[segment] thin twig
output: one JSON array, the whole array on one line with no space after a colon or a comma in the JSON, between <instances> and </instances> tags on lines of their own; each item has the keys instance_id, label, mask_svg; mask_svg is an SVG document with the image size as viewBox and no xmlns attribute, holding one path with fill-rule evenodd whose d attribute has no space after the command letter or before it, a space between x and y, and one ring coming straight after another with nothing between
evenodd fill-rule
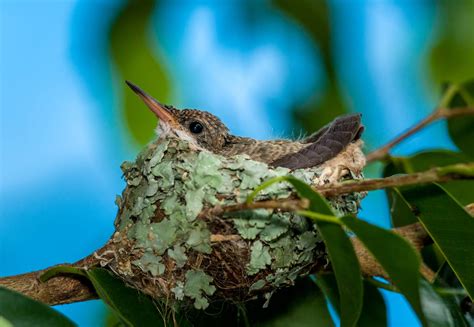
<instances>
[{"instance_id":1,"label":"thin twig","mask_svg":"<svg viewBox=\"0 0 474 327\"><path fill-rule=\"evenodd\" d=\"M242 211L246 210L265 209L275 209L284 212L291 212L300 210L307 209L309 204L308 200L304 199L284 199L279 201L275 200L261 201L249 203L239 203L230 205L222 206L218 205L212 208L205 210L203 210L199 216L200 218L212 216L219 216L226 213Z\"/></svg>"},{"instance_id":2,"label":"thin twig","mask_svg":"<svg viewBox=\"0 0 474 327\"><path fill-rule=\"evenodd\" d=\"M331 197L349 193L370 191L380 189L392 187L397 187L430 183L441 183L453 180L468 179L474 179L474 176L443 172L448 168L455 170L462 168L474 169L474 162L467 164L458 164L441 168L435 168L422 172L403 175L396 175L384 178L357 180L339 183L328 184L315 188L315 191L326 197ZM226 213L257 209L276 209L282 211L295 211L307 209L309 204L307 200L303 199L284 199L280 200L272 200L258 201L250 203L241 203L225 206L217 206L201 212L201 216L212 215L220 215Z\"/></svg>"},{"instance_id":3,"label":"thin twig","mask_svg":"<svg viewBox=\"0 0 474 327\"><path fill-rule=\"evenodd\" d=\"M237 241L241 239L240 235L233 234L233 235L214 234L213 233L210 237L211 244L212 243L216 243L233 241Z\"/></svg>"},{"instance_id":4,"label":"thin twig","mask_svg":"<svg viewBox=\"0 0 474 327\"><path fill-rule=\"evenodd\" d=\"M434 122L441 119L447 119L456 117L469 116L474 115L474 108L446 108L442 107L437 109L421 121L394 139L378 149L375 150L367 155L367 162L371 162L385 159L389 155L389 151L394 147L412 135Z\"/></svg>"},{"instance_id":5,"label":"thin twig","mask_svg":"<svg viewBox=\"0 0 474 327\"><path fill-rule=\"evenodd\" d=\"M369 179L330 184L320 187L316 189L319 193L327 197L335 196L349 193L369 191L393 187L398 187L431 183L444 183L452 180L467 179L473 179L474 176L451 173L447 174L443 172L445 167L443 168L435 168L425 171L411 174L401 175L396 175L384 178ZM474 163L462 164L452 165L452 168L459 168L474 169Z\"/></svg>"}]
</instances>

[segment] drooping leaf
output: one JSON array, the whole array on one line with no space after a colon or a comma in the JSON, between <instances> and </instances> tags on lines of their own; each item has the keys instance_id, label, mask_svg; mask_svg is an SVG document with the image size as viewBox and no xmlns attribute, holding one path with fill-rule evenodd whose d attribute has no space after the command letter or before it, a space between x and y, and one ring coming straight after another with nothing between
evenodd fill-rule
<instances>
[{"instance_id":1,"label":"drooping leaf","mask_svg":"<svg viewBox=\"0 0 474 327\"><path fill-rule=\"evenodd\" d=\"M320 221L316 223L325 243L330 259L332 268L335 274L337 282L340 298L340 310L341 326L351 326L355 325L359 317L362 307L363 294L361 273L359 263L351 243L346 233L340 225L328 222ZM317 193L307 184L293 177L288 177L287 181L293 185L297 191L300 197L308 199L310 202L309 209L314 212L329 216L334 215L332 209L323 197Z\"/></svg>"},{"instance_id":2,"label":"drooping leaf","mask_svg":"<svg viewBox=\"0 0 474 327\"><path fill-rule=\"evenodd\" d=\"M308 199L310 203L308 211L300 211L299 213L312 218L316 218L315 222L324 241L330 258L332 268L335 274L338 286L340 296L341 320L341 326L354 326L358 320L362 306L363 293L361 273L359 263L347 234L343 229L326 200L308 185L302 181L292 176L284 176L271 179L265 182L249 195L247 202L253 201L258 192L276 183L285 181L291 184L296 190L300 197Z\"/></svg>"},{"instance_id":3,"label":"drooping leaf","mask_svg":"<svg viewBox=\"0 0 474 327\"><path fill-rule=\"evenodd\" d=\"M96 268L86 272L94 287L101 299L103 299L126 324L130 326L165 326L165 319L170 312L160 312L157 304L147 296L141 293L136 290L126 286L121 280L115 277L107 270L100 268Z\"/></svg>"},{"instance_id":4,"label":"drooping leaf","mask_svg":"<svg viewBox=\"0 0 474 327\"><path fill-rule=\"evenodd\" d=\"M63 275L67 274L78 275L82 276L87 277L87 276L86 272L82 269L74 267L68 266L62 266L60 265L47 270L46 272L42 274L39 278L41 282L45 282L51 278L58 275Z\"/></svg>"},{"instance_id":5,"label":"drooping leaf","mask_svg":"<svg viewBox=\"0 0 474 327\"><path fill-rule=\"evenodd\" d=\"M364 281L364 293L362 310L357 325L360 326L370 326L379 327L387 326L387 317L385 301L379 290L373 285L366 281ZM340 310L339 303L339 298L336 281L333 274L320 274L314 279L317 284L331 303L337 314L339 314Z\"/></svg>"},{"instance_id":6,"label":"drooping leaf","mask_svg":"<svg viewBox=\"0 0 474 327\"><path fill-rule=\"evenodd\" d=\"M334 274L320 274L314 277L314 281L324 293L326 297L332 305L337 314L340 315L340 301L338 288L336 279Z\"/></svg>"},{"instance_id":7,"label":"drooping leaf","mask_svg":"<svg viewBox=\"0 0 474 327\"><path fill-rule=\"evenodd\" d=\"M474 218L448 193L440 186L435 184L430 184L402 191L403 196L414 209L418 213L418 217L453 269L460 281L472 298L474 293Z\"/></svg>"},{"instance_id":8,"label":"drooping leaf","mask_svg":"<svg viewBox=\"0 0 474 327\"><path fill-rule=\"evenodd\" d=\"M361 315L358 322L358 326L371 327L382 327L387 326L387 315L385 301L383 297L378 288L366 281L364 283L364 294L363 305Z\"/></svg>"},{"instance_id":9,"label":"drooping leaf","mask_svg":"<svg viewBox=\"0 0 474 327\"><path fill-rule=\"evenodd\" d=\"M87 270L66 266L58 266L49 270L39 278L43 282L57 275L74 274L88 279L101 299L109 305L115 315L119 318L121 322L128 326L146 326L150 325L157 326L165 326L165 323L170 317L171 312L164 312L165 308L156 303L149 297L125 285L123 281L114 276L107 270L100 268L95 268ZM180 318L177 314L175 317Z\"/></svg>"},{"instance_id":10,"label":"drooping leaf","mask_svg":"<svg viewBox=\"0 0 474 327\"><path fill-rule=\"evenodd\" d=\"M347 235L341 226L334 224L320 221L317 225L326 245L330 259L332 268L335 274L337 282L340 298L340 310L341 326L353 326L358 320L362 306L362 299L363 293L360 267L351 242L349 240Z\"/></svg>"},{"instance_id":11,"label":"drooping leaf","mask_svg":"<svg viewBox=\"0 0 474 327\"><path fill-rule=\"evenodd\" d=\"M404 226L418 222L417 218L409 206L404 203L403 197L400 192L397 188L386 189L387 195L389 198L390 210L390 214L392 225L396 227Z\"/></svg>"},{"instance_id":12,"label":"drooping leaf","mask_svg":"<svg viewBox=\"0 0 474 327\"><path fill-rule=\"evenodd\" d=\"M317 287L308 279L299 279L294 286L279 290L272 295L270 299L270 308L262 308L263 299L258 299L243 304L237 305L227 302L212 302L206 311L190 309L186 313L188 320L192 322L190 325L198 327L218 327L222 326L231 327L246 327L250 326L261 327L297 326L320 327L333 327L334 324L327 308L325 297Z\"/></svg>"},{"instance_id":13,"label":"drooping leaf","mask_svg":"<svg viewBox=\"0 0 474 327\"><path fill-rule=\"evenodd\" d=\"M398 235L392 232L370 224L362 220L349 216L343 216L340 220L353 231L364 245L378 261L386 272L394 284L406 298L424 326L426 324L421 305L419 290L419 274L420 260L419 256L407 241Z\"/></svg>"},{"instance_id":14,"label":"drooping leaf","mask_svg":"<svg viewBox=\"0 0 474 327\"><path fill-rule=\"evenodd\" d=\"M72 321L57 311L44 304L29 298L19 293L13 291L6 288L0 287L0 317L4 320L0 320L0 324L15 326L48 327L64 327L77 326Z\"/></svg>"},{"instance_id":15,"label":"drooping leaf","mask_svg":"<svg viewBox=\"0 0 474 327\"><path fill-rule=\"evenodd\" d=\"M332 327L334 324L328 310L326 301L322 292L308 279L298 280L296 286L280 291L271 298L271 310L258 308L252 306L248 306L248 313L251 326L260 327L284 327L288 326L315 327Z\"/></svg>"}]
</instances>

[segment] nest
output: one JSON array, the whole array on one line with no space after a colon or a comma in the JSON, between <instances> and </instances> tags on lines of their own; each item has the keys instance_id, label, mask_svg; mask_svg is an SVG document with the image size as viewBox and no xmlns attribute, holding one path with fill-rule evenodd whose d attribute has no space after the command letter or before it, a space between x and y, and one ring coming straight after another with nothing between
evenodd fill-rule
<instances>
[{"instance_id":1,"label":"nest","mask_svg":"<svg viewBox=\"0 0 474 327\"><path fill-rule=\"evenodd\" d=\"M211 208L244 202L253 189L269 178L290 174L312 185L319 185L347 179L360 179L365 160L360 148L361 141L349 145L340 155L318 167L291 171L285 168L273 168L263 163L251 160L244 155L227 158L202 150L191 149L186 141L168 137L149 144L138 156L135 162L125 162L122 166L127 185L122 195L117 197L118 213L115 223L115 232L108 245L109 251L102 254L102 262L129 285L155 298L171 303L186 305L192 304L196 309L205 309L213 299L220 299L236 302L246 301L260 295L270 296L276 290L293 284L296 278L328 267L329 263L324 244L316 227L312 222L293 213L266 209L217 215ZM335 211L341 213L356 213L364 194L359 193L335 197L329 200ZM294 198L294 191L287 183L278 183L262 191L255 200Z\"/></svg>"}]
</instances>

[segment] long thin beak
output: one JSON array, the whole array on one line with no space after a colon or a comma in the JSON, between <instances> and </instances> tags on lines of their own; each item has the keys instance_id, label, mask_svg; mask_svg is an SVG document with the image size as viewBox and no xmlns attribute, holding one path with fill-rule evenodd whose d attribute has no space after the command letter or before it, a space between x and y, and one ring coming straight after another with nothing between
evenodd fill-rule
<instances>
[{"instance_id":1,"label":"long thin beak","mask_svg":"<svg viewBox=\"0 0 474 327\"><path fill-rule=\"evenodd\" d=\"M134 84L126 80L127 85L139 96L153 113L161 120L167 123L175 125L176 121L173 115L167 110L165 106L156 100L145 92L140 88Z\"/></svg>"}]
</instances>

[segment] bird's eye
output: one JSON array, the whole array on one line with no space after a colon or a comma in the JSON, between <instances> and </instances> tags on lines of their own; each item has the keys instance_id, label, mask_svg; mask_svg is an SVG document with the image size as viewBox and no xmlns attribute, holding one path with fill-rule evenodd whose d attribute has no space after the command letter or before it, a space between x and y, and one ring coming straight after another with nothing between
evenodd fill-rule
<instances>
[{"instance_id":1,"label":"bird's eye","mask_svg":"<svg viewBox=\"0 0 474 327\"><path fill-rule=\"evenodd\" d=\"M200 122L194 121L196 122L192 122L189 126L189 129L192 133L197 134L201 133L202 132L204 128L202 124Z\"/></svg>"}]
</instances>

